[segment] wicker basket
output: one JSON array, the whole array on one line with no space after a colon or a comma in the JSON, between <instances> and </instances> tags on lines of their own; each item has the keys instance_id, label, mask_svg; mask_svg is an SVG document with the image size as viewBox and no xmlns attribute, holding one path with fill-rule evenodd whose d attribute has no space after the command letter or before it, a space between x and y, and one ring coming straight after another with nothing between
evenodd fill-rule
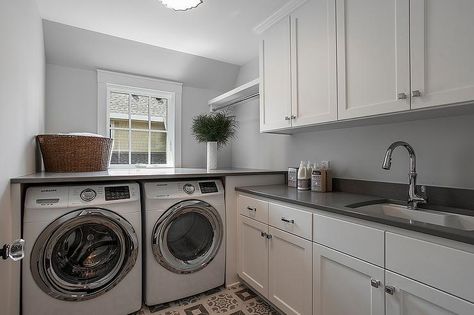
<instances>
[{"instance_id":1,"label":"wicker basket","mask_svg":"<svg viewBox=\"0 0 474 315\"><path fill-rule=\"evenodd\" d=\"M109 138L89 136L69 135L38 135L36 138L42 154L46 172L85 172L104 171L108 169L111 153L113 140Z\"/></svg>"}]
</instances>

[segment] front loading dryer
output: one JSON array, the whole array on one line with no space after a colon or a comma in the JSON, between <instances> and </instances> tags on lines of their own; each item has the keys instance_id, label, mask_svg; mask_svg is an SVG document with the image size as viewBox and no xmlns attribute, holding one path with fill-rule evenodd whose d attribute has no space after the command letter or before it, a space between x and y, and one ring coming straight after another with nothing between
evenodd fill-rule
<instances>
[{"instance_id":1,"label":"front loading dryer","mask_svg":"<svg viewBox=\"0 0 474 315\"><path fill-rule=\"evenodd\" d=\"M144 299L146 305L154 305L172 301L204 292L223 285L225 280L225 212L224 189L220 180L201 180L203 181L149 182L144 183L145 208L144 219L144 249L145 255L144 286L145 290Z\"/></svg>"},{"instance_id":2,"label":"front loading dryer","mask_svg":"<svg viewBox=\"0 0 474 315\"><path fill-rule=\"evenodd\" d=\"M138 183L114 184L105 185L58 186L30 187L26 191L23 225L23 235L28 245L22 267L22 315L65 314L71 315L86 314L114 315L131 313L140 309L142 300L141 222L140 192Z\"/></svg>"}]
</instances>

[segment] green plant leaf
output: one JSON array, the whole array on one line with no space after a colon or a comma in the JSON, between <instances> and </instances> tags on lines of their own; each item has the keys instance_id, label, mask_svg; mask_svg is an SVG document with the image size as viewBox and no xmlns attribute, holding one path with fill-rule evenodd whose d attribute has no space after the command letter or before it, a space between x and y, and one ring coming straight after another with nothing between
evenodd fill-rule
<instances>
[{"instance_id":1,"label":"green plant leaf","mask_svg":"<svg viewBox=\"0 0 474 315\"><path fill-rule=\"evenodd\" d=\"M229 141L235 137L238 126L235 117L224 112L216 112L218 113L201 114L193 118L192 133L198 142L217 142L219 148L226 145Z\"/></svg>"}]
</instances>

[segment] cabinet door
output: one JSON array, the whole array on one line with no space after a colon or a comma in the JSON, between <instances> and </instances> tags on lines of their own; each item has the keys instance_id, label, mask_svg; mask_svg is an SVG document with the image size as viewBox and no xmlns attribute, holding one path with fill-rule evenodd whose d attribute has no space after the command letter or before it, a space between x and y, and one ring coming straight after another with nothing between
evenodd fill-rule
<instances>
[{"instance_id":1,"label":"cabinet door","mask_svg":"<svg viewBox=\"0 0 474 315\"><path fill-rule=\"evenodd\" d=\"M313 315L366 315L371 314L376 315L380 315L384 314L384 272L382 268L376 266L328 248L317 244L313 244L313 274L314 284Z\"/></svg>"},{"instance_id":2,"label":"cabinet door","mask_svg":"<svg viewBox=\"0 0 474 315\"><path fill-rule=\"evenodd\" d=\"M260 127L261 131L269 131L291 127L291 94L290 71L290 18L286 17L264 32L261 43L260 54L260 76L261 80L260 93Z\"/></svg>"},{"instance_id":3,"label":"cabinet door","mask_svg":"<svg viewBox=\"0 0 474 315\"><path fill-rule=\"evenodd\" d=\"M335 0L309 0L291 14L292 78L292 126L302 126L337 120L336 42L336 33Z\"/></svg>"},{"instance_id":4,"label":"cabinet door","mask_svg":"<svg viewBox=\"0 0 474 315\"><path fill-rule=\"evenodd\" d=\"M336 0L337 28L338 106L338 119L344 119L374 115L406 110L410 110L409 61L409 0L360 0L356 1Z\"/></svg>"},{"instance_id":5,"label":"cabinet door","mask_svg":"<svg viewBox=\"0 0 474 315\"><path fill-rule=\"evenodd\" d=\"M411 49L412 93L419 96L412 97L412 108L420 108L439 105L470 101L474 100L474 60L472 53L474 46L474 0L456 0L452 1L440 0L411 0L411 8L410 15Z\"/></svg>"},{"instance_id":6,"label":"cabinet door","mask_svg":"<svg viewBox=\"0 0 474 315\"><path fill-rule=\"evenodd\" d=\"M387 289L394 289L393 294L389 293L386 294L386 315L452 315L456 314L461 315L470 315L474 314L474 304L468 302L446 293L391 272L386 271L386 281Z\"/></svg>"},{"instance_id":7,"label":"cabinet door","mask_svg":"<svg viewBox=\"0 0 474 315\"><path fill-rule=\"evenodd\" d=\"M268 296L268 240L266 236L268 231L268 227L267 225L241 215L240 216L240 230L239 255L240 257L239 272L240 277L254 289L264 296Z\"/></svg>"},{"instance_id":8,"label":"cabinet door","mask_svg":"<svg viewBox=\"0 0 474 315\"><path fill-rule=\"evenodd\" d=\"M271 236L269 255L269 300L286 314L305 314L310 315L312 310L312 243L304 239L283 231L270 227L269 232Z\"/></svg>"}]
</instances>

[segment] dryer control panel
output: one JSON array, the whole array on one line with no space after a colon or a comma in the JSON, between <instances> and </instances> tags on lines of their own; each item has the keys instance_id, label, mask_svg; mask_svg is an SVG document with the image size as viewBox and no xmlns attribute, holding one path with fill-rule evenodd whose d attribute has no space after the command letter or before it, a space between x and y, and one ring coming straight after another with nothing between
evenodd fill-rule
<instances>
[{"instance_id":1,"label":"dryer control panel","mask_svg":"<svg viewBox=\"0 0 474 315\"><path fill-rule=\"evenodd\" d=\"M182 198L196 198L203 195L222 194L224 193L224 189L220 180L204 180L200 181L191 181L169 182L150 182L145 184L146 198L153 199Z\"/></svg>"},{"instance_id":2,"label":"dryer control panel","mask_svg":"<svg viewBox=\"0 0 474 315\"><path fill-rule=\"evenodd\" d=\"M216 183L215 181L212 181L208 182L199 182L199 186L202 194L215 193L219 192L218 191L218 188Z\"/></svg>"}]
</instances>

